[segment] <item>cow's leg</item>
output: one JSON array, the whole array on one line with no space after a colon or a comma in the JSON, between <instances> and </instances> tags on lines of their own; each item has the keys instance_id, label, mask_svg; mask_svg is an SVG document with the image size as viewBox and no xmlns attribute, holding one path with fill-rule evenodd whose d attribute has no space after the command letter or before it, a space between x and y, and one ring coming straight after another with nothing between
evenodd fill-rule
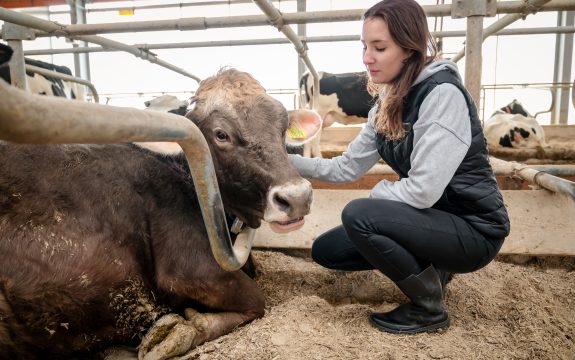
<instances>
[{"instance_id":1,"label":"cow's leg","mask_svg":"<svg viewBox=\"0 0 575 360\"><path fill-rule=\"evenodd\" d=\"M202 294L195 293L189 294L189 298L201 303L204 307L216 309L221 312L207 313L199 313L192 309L186 309L185 317L175 314L168 314L158 320L143 339L139 351L139 359L166 359L184 354L195 347L207 341L212 340L228 333L238 326L246 323L256 318L263 316L264 312L265 299L262 291L251 278L240 270L229 274L218 268L219 278L215 278L211 275L209 281L202 281ZM188 290L193 291L192 287L172 282L171 291L181 296Z\"/></svg>"}]
</instances>

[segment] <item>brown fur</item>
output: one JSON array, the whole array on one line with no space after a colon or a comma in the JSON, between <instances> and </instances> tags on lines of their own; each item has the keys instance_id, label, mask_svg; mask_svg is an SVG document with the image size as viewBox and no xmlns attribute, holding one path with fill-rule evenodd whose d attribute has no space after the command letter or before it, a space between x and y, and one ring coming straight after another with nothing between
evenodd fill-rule
<instances>
[{"instance_id":1,"label":"brown fur","mask_svg":"<svg viewBox=\"0 0 575 360\"><path fill-rule=\"evenodd\" d=\"M14 145L0 142L0 359L58 359L120 343L136 345L152 323L165 313L173 311L181 313L187 308L213 312L191 322L201 324L192 346L218 337L264 313L264 295L253 280L242 271L226 272L217 265L211 252L185 158L181 155L158 154L134 145ZM265 209L268 189L276 185L301 179L288 162L284 142L288 114L281 104L267 95L259 83L249 76L234 70L226 70L199 85L197 107L187 115L202 131L211 149L223 201L227 212L258 228ZM214 135L214 129L225 129L231 141L221 144ZM249 263L246 268L253 273L253 267Z\"/></svg>"}]
</instances>

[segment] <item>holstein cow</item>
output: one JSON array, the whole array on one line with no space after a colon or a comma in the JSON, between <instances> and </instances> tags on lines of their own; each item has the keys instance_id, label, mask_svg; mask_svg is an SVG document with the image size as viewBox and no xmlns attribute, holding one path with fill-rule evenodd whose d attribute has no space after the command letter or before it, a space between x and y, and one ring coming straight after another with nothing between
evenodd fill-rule
<instances>
[{"instance_id":1,"label":"holstein cow","mask_svg":"<svg viewBox=\"0 0 575 360\"><path fill-rule=\"evenodd\" d=\"M492 114L492 118L494 115L501 114L518 114L522 115L526 117L533 117L523 106L520 102L515 99L514 100L505 106L498 109Z\"/></svg>"},{"instance_id":2,"label":"holstein cow","mask_svg":"<svg viewBox=\"0 0 575 360\"><path fill-rule=\"evenodd\" d=\"M329 127L335 122L345 125L366 123L369 109L375 104L375 98L368 93L366 88L368 78L366 72L356 72L335 74L324 72L318 72L320 79L320 93L317 99L317 104L312 101L314 92L313 83L313 77L308 73L304 74L300 81L300 108L317 111L322 121L321 127ZM304 146L303 150L304 156L316 156L321 157L320 144L320 136L319 133L312 141Z\"/></svg>"},{"instance_id":3,"label":"holstein cow","mask_svg":"<svg viewBox=\"0 0 575 360\"><path fill-rule=\"evenodd\" d=\"M547 146L543 128L536 120L517 100L513 100L512 102L498 110L484 123L484 132L489 146L495 148L499 147L520 148L534 148Z\"/></svg>"},{"instance_id":4,"label":"holstein cow","mask_svg":"<svg viewBox=\"0 0 575 360\"><path fill-rule=\"evenodd\" d=\"M304 74L300 81L301 102L300 107L306 109L312 109L318 112L323 121L323 127L329 127L335 122L346 125L366 123L368 114L376 99L367 92L367 82L368 78L366 72L357 72L334 74L321 71L317 73L320 77L320 93L317 104L311 104L314 92L313 83L313 77L308 73Z\"/></svg>"},{"instance_id":5,"label":"holstein cow","mask_svg":"<svg viewBox=\"0 0 575 360\"><path fill-rule=\"evenodd\" d=\"M139 348L139 359L163 359L181 355L198 345L218 337L264 314L264 294L244 271L224 271L216 262L210 249L193 182L183 154L155 153L141 144L95 145L20 145L0 141L0 359L52 359L67 358L121 343L136 345L147 331ZM185 116L197 125L205 137L212 155L224 207L229 217L236 217L252 228L258 228L263 219L279 232L294 230L302 225L312 200L311 186L288 162L284 139L288 125L288 114L280 102L267 95L265 89L247 73L229 69L202 81L194 97L195 107Z\"/></svg>"},{"instance_id":6,"label":"holstein cow","mask_svg":"<svg viewBox=\"0 0 575 360\"><path fill-rule=\"evenodd\" d=\"M188 100L181 100L176 97L172 95L165 94L160 96L144 102L147 110L152 110L177 114L182 116L186 115L189 104Z\"/></svg>"},{"instance_id":7,"label":"holstein cow","mask_svg":"<svg viewBox=\"0 0 575 360\"><path fill-rule=\"evenodd\" d=\"M59 79L31 72L32 71L26 71L26 76L28 91L34 94L36 94L63 97L70 99L85 100L85 96L82 85ZM25 64L35 66L44 69L72 76L72 72L68 67L55 65L37 60L25 58ZM9 66L3 66L0 70L0 78L9 83L11 83L11 78Z\"/></svg>"}]
</instances>

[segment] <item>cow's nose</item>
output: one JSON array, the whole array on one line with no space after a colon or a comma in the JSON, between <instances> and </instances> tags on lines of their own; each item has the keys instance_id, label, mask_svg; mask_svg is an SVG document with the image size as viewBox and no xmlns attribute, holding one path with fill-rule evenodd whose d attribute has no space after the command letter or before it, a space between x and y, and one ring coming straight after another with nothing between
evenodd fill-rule
<instances>
[{"instance_id":1,"label":"cow's nose","mask_svg":"<svg viewBox=\"0 0 575 360\"><path fill-rule=\"evenodd\" d=\"M313 197L312 192L312 187L309 181L305 179L302 179L297 182L293 182L273 187L270 191L269 196L270 202L275 209L287 214L291 218L298 218L306 215L309 213Z\"/></svg>"}]
</instances>

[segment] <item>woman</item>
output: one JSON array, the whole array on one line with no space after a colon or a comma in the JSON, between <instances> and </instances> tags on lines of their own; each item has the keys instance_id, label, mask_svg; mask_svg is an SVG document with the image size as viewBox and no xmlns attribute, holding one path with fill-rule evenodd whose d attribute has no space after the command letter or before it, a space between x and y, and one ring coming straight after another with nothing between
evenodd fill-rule
<instances>
[{"instance_id":1,"label":"woman","mask_svg":"<svg viewBox=\"0 0 575 360\"><path fill-rule=\"evenodd\" d=\"M377 104L370 111L368 123L341 156L330 159L312 158L290 155L290 160L303 176L334 182L348 182L358 179L382 158L401 177L397 182L381 181L372 190L369 198L353 200L342 211L342 224L318 237L312 246L312 257L318 263L328 268L353 271L377 269L390 278L411 301L388 312L370 314L371 323L382 330L394 333L415 333L443 328L449 326L449 318L443 302L445 286L452 273L472 272L486 265L496 256L510 228L507 212L488 160L487 146L473 100L463 86L455 64L451 61L436 59L436 47L427 27L427 20L421 7L414 0L382 0L364 13L362 34L363 60L369 74L370 86L379 96Z\"/></svg>"}]
</instances>

